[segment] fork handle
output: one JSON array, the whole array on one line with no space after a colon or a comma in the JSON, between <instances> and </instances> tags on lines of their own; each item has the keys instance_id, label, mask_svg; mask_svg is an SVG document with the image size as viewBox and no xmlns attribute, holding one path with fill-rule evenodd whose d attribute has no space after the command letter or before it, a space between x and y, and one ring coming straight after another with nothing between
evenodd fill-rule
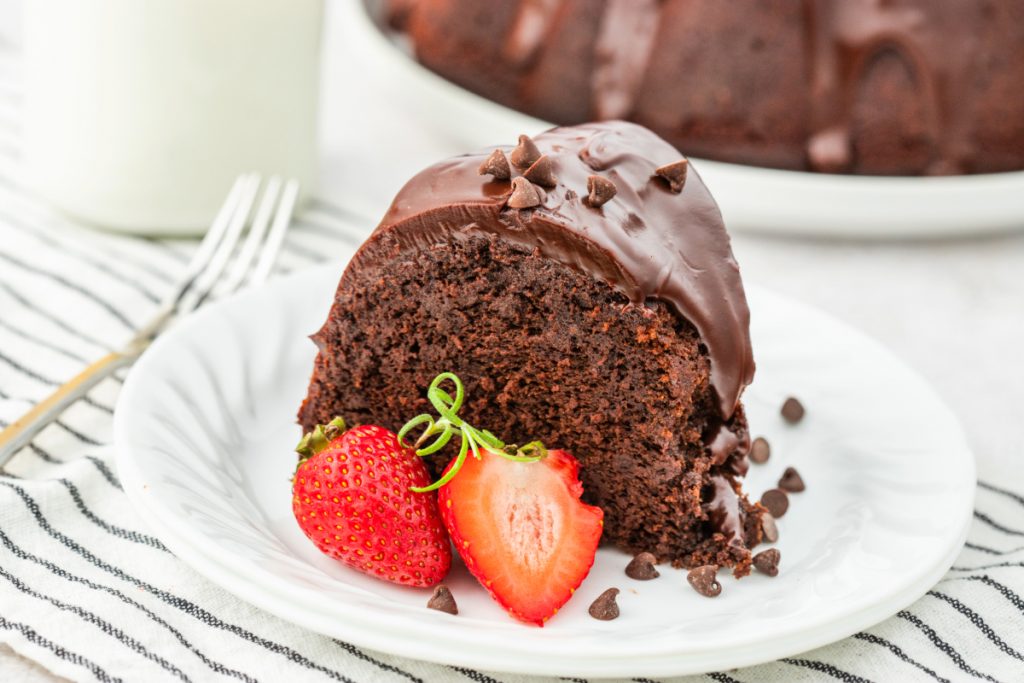
<instances>
[{"instance_id":1,"label":"fork handle","mask_svg":"<svg viewBox=\"0 0 1024 683\"><path fill-rule=\"evenodd\" d=\"M118 351L110 353L89 365L73 378L59 387L54 392L12 423L0 433L0 468L18 451L29 444L39 431L54 420L69 406L84 395L94 386L120 368L131 364L138 357L138 353Z\"/></svg>"}]
</instances>

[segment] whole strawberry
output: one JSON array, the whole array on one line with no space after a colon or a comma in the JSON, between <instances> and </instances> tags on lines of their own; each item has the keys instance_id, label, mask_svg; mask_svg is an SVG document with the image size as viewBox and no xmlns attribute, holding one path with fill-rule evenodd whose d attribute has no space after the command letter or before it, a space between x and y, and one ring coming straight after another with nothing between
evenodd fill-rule
<instances>
[{"instance_id":1,"label":"whole strawberry","mask_svg":"<svg viewBox=\"0 0 1024 683\"><path fill-rule=\"evenodd\" d=\"M394 433L378 426L364 425L346 431L344 421L338 418L325 426L318 426L303 438L296 450L301 457L293 479L293 513L302 531L321 551L351 567L380 579L408 586L429 587L441 581L448 572L451 562L450 543L434 496L410 490L429 486L430 477L425 465L412 449L402 447Z\"/></svg>"}]
</instances>

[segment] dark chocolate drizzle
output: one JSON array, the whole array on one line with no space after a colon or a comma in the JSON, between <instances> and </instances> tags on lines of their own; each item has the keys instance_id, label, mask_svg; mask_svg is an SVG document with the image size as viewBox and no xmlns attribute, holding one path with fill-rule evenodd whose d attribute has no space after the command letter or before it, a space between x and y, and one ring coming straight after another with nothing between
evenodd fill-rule
<instances>
[{"instance_id":1,"label":"dark chocolate drizzle","mask_svg":"<svg viewBox=\"0 0 1024 683\"><path fill-rule=\"evenodd\" d=\"M514 66L521 67L533 62L553 24L553 19L563 0L526 0L521 3L515 20L504 45L504 54Z\"/></svg>"},{"instance_id":2,"label":"dark chocolate drizzle","mask_svg":"<svg viewBox=\"0 0 1024 683\"><path fill-rule=\"evenodd\" d=\"M746 456L750 450L751 442L749 434L746 430L734 430L729 423L720 422L702 436L713 459L711 465L741 477L746 475L749 467L749 463Z\"/></svg>"},{"instance_id":3,"label":"dark chocolate drizzle","mask_svg":"<svg viewBox=\"0 0 1024 683\"><path fill-rule=\"evenodd\" d=\"M625 119L632 113L646 73L657 34L661 5L660 0L607 0L594 46L594 69L591 79L592 104L595 117L600 120Z\"/></svg>"},{"instance_id":4,"label":"dark chocolate drizzle","mask_svg":"<svg viewBox=\"0 0 1024 683\"><path fill-rule=\"evenodd\" d=\"M970 104L962 95L968 91L971 59L978 52L977 39L966 33L956 42L941 39L956 32L943 30L943 24L956 22L958 18L969 24L974 3L963 3L963 7L927 8L902 6L891 0L804 0L804 41L809 84L810 127L806 144L808 167L823 172L847 172L854 163L851 126L857 94L876 57L884 52L895 53L913 73L924 110L925 126L933 146L933 158L928 173L949 174L966 172L963 160L974 154L968 115ZM657 34L661 4L655 0L608 0L594 45L595 67L591 82L593 110L596 119L627 118L632 114L649 64Z\"/></svg>"},{"instance_id":5,"label":"dark chocolate drizzle","mask_svg":"<svg viewBox=\"0 0 1024 683\"><path fill-rule=\"evenodd\" d=\"M964 80L970 57L977 50L969 35L963 33L959 41L942 40L940 36L956 34L941 28L951 8L907 7L888 0L804 0L805 41L810 85L811 129L807 144L808 165L815 170L830 172L847 172L854 162L851 137L851 122L858 91L875 58L884 52L897 55L912 72L924 110L924 122L933 146L933 158L929 173L964 173L963 160L970 152L972 145L964 114L971 104L962 100L967 89ZM954 12L971 11L972 3L964 3L963 9L952 8Z\"/></svg>"},{"instance_id":6,"label":"dark chocolate drizzle","mask_svg":"<svg viewBox=\"0 0 1024 683\"><path fill-rule=\"evenodd\" d=\"M710 480L714 490L711 496L705 504L709 522L716 531L722 533L730 545L745 545L739 498L734 489L731 481L725 475L713 475Z\"/></svg>"},{"instance_id":7,"label":"dark chocolate drizzle","mask_svg":"<svg viewBox=\"0 0 1024 683\"><path fill-rule=\"evenodd\" d=\"M967 66L980 49L975 38L963 31L946 30L946 25L969 23L978 9L974 3L950 4L941 8L904 6L891 0L803 0L805 60L808 68L810 116L806 145L808 167L822 172L847 172L854 165L851 124L857 95L876 57L886 51L897 55L912 72L924 110L925 123L934 151L928 173L947 174L967 172L963 161L974 154L970 118L970 98L965 98L973 71ZM597 120L628 118L633 112L657 41L662 3L657 0L606 0L594 46L594 70L591 76L592 115ZM562 3L558 0L524 1L506 45L506 54L516 68L529 69ZM961 35L957 41L942 40L943 35Z\"/></svg>"},{"instance_id":8,"label":"dark chocolate drizzle","mask_svg":"<svg viewBox=\"0 0 1024 683\"><path fill-rule=\"evenodd\" d=\"M379 226L356 255L352 265L389 261L405 250L426 248L437 243L474 234L490 234L527 247L608 284L638 306L650 299L665 301L677 314L694 324L708 350L712 386L716 392L723 421L732 417L744 388L753 378L754 366L749 337L749 313L738 268L717 206L694 168L681 193L675 194L652 175L657 167L679 160L680 155L671 145L643 127L618 121L553 129L533 138L541 152L549 156L557 183L537 209L516 210L505 207L511 184L507 181L488 181L477 170L490 151L453 158L430 167L412 178L399 193ZM590 175L597 173L611 179L617 187L616 199L595 210L577 196L567 200L568 191L584 192Z\"/></svg>"},{"instance_id":9,"label":"dark chocolate drizzle","mask_svg":"<svg viewBox=\"0 0 1024 683\"><path fill-rule=\"evenodd\" d=\"M680 89L687 89L687 79L714 79L729 96L729 107L684 100L679 113L642 111L638 114L689 141L710 128L748 128L759 141L763 133L758 117L744 123L745 102L753 98L780 97L803 88L804 103L794 101L793 116L799 118L801 140L777 140L789 153L790 143L803 145L804 167L827 172L873 172L856 159L856 109L871 107L864 99L864 88L881 56L894 56L907 68L911 82L900 103L919 102L924 131L914 130L914 145L927 146L931 155L924 173L943 174L978 172L978 160L989 133L980 124L996 120L986 111L999 105L977 102L979 87L990 97L1013 92L1013 70L1019 63L1019 34L993 30L1018 19L1018 1L934 2L927 0L799 0L800 12L784 30L800 31L799 44L786 41L779 58L802 61L807 82L792 87L775 87L770 83L750 84L745 68L717 59L692 71L687 63L672 63L671 41L680 40L681 33L665 22L699 26L705 14L743 12L727 2L672 0L604 0L597 2L570 2L566 0L520 0L500 40L501 66L515 72L512 88L499 98L535 115L552 115L527 97L534 71L573 68L559 62L564 52L546 49L565 26L580 23L583 13L600 12L595 35L582 36L591 51L588 93L590 119L628 118L636 113L647 77L675 68ZM723 155L735 161L746 157L755 164L774 163L745 152L746 144L723 142ZM393 18L408 15L413 0L389 0ZM737 46L736 60L756 59ZM1012 118L1019 110L1008 105L999 111ZM693 41L708 40L708 36L693 35ZM758 36L758 42L771 41L771 36ZM760 6L755 13L775 11Z\"/></svg>"}]
</instances>

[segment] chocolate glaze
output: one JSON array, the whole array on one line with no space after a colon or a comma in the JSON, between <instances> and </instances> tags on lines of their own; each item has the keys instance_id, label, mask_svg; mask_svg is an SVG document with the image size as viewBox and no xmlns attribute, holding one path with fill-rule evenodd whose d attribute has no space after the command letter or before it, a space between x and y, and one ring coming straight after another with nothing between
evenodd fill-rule
<instances>
[{"instance_id":1,"label":"chocolate glaze","mask_svg":"<svg viewBox=\"0 0 1024 683\"><path fill-rule=\"evenodd\" d=\"M733 430L728 423L720 422L702 436L706 447L713 457L712 465L723 469L741 477L746 475L749 467L749 463L746 455L750 452L751 442L749 434L746 430Z\"/></svg>"},{"instance_id":2,"label":"chocolate glaze","mask_svg":"<svg viewBox=\"0 0 1024 683\"><path fill-rule=\"evenodd\" d=\"M953 24L970 25L977 10L971 3L943 8L904 6L890 0L803 0L804 42L808 72L810 114L807 159L810 169L825 172L848 172L853 163L851 122L858 93L875 58L884 52L896 54L913 73L924 110L925 126L933 146L933 161L926 172L938 174L965 173L964 160L974 155L968 114L973 103L962 95L969 90L971 72L966 66L979 51L976 37L968 34L954 43L941 37L954 34ZM592 108L596 119L627 118L633 111L651 60L662 5L651 0L610 0L606 3L600 31L595 41L595 70L592 77Z\"/></svg>"},{"instance_id":3,"label":"chocolate glaze","mask_svg":"<svg viewBox=\"0 0 1024 683\"><path fill-rule=\"evenodd\" d=\"M896 54L913 73L924 108L925 126L934 147L930 174L964 173L963 159L974 154L966 113L973 104L961 95L968 90L970 71L964 68L978 51L977 41L970 35L954 44L941 39L950 23L972 21L975 7L946 8L902 6L889 0L803 0L804 40L810 88L810 125L806 156L811 169L826 172L848 172L854 161L850 128L858 92L875 58L883 52ZM652 55L662 4L652 0L608 0L594 46L595 70L592 76L592 109L596 119L626 118L633 112Z\"/></svg>"},{"instance_id":4,"label":"chocolate glaze","mask_svg":"<svg viewBox=\"0 0 1024 683\"><path fill-rule=\"evenodd\" d=\"M941 36L954 33L945 30L958 21L968 25L975 10L972 3L963 3L963 7L924 7L902 6L889 0L804 0L805 35L810 73L811 135L808 141L808 162L813 169L831 172L847 171L852 162L851 131L852 112L859 88L875 57L884 52L897 55L913 73L918 86L917 94L924 106L924 124L935 147L929 173L964 173L963 159L972 154L970 132L965 124L965 114L972 105L970 98L963 98L969 84L965 79L971 73L965 67L978 50L975 38L967 33L958 41L943 40Z\"/></svg>"},{"instance_id":5,"label":"chocolate glaze","mask_svg":"<svg viewBox=\"0 0 1024 683\"><path fill-rule=\"evenodd\" d=\"M554 16L560 5L560 0L532 0L521 5L511 30L508 35L504 47L504 54L512 64L521 67L531 63L541 46L550 29Z\"/></svg>"},{"instance_id":6,"label":"chocolate glaze","mask_svg":"<svg viewBox=\"0 0 1024 683\"><path fill-rule=\"evenodd\" d=\"M659 0L607 0L594 46L595 66L591 79L592 105L595 117L600 120L627 118L633 111L651 55L657 33L660 4Z\"/></svg>"},{"instance_id":7,"label":"chocolate glaze","mask_svg":"<svg viewBox=\"0 0 1024 683\"><path fill-rule=\"evenodd\" d=\"M735 545L744 545L744 533L740 510L739 499L731 481L725 475L715 475L710 478L714 489L705 506L709 521L715 530L726 536L728 544Z\"/></svg>"},{"instance_id":8,"label":"chocolate glaze","mask_svg":"<svg viewBox=\"0 0 1024 683\"><path fill-rule=\"evenodd\" d=\"M422 0L418 5L445 8L433 21L452 24L423 38L413 31L418 55L438 53L428 41L451 35L480 46L475 53L443 57L429 66L485 95L536 116L565 123L583 119L635 118L655 127L680 148L727 161L829 172L953 174L1018 170L1024 163L1021 128L1012 124L1023 111L1018 93L1021 69L1021 0L801 0L793 3L723 2L716 0L519 0L499 39L500 50L492 50L486 36L459 21L470 1ZM878 92L870 86L878 64L895 59L907 69L907 85L899 92ZM534 84L552 71L565 72L569 90L548 89L540 100L533 99ZM777 84L751 63L763 56L788 70ZM549 47L576 30L577 60ZM863 140L868 134L896 139L879 150ZM727 33L745 19L756 27L737 36ZM698 46L711 57L701 60L696 49L678 49L683 42ZM774 121L782 115L773 103L788 104L785 124ZM403 13L410 0L387 0ZM672 97L652 96L651 91L673 89ZM903 146L921 152L908 162ZM864 117L880 103L883 111ZM762 21L771 28L755 30Z\"/></svg>"},{"instance_id":9,"label":"chocolate glaze","mask_svg":"<svg viewBox=\"0 0 1024 683\"><path fill-rule=\"evenodd\" d=\"M749 313L739 273L717 205L693 168L681 193L673 194L663 180L652 176L656 168L681 159L676 149L645 128L629 123L614 121L553 129L533 138L542 153L549 155L557 182L537 209L512 210L505 204L511 188L510 181L494 181L478 174L480 164L492 150L453 158L430 167L413 177L398 194L379 226L354 257L353 265L389 261L405 250L426 248L441 242L475 234L491 234L524 246L607 283L639 306L649 299L663 300L697 329L709 353L712 387L716 391L723 420L731 418L744 388L752 379L754 367L749 337ZM601 208L591 208L584 200L588 177L597 173L615 182L617 195Z\"/></svg>"}]
</instances>

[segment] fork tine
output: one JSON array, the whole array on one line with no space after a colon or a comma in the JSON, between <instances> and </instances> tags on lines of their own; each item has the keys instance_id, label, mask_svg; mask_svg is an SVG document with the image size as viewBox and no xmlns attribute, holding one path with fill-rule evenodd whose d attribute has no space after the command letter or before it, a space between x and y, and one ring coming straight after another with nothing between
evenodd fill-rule
<instances>
[{"instance_id":1,"label":"fork tine","mask_svg":"<svg viewBox=\"0 0 1024 683\"><path fill-rule=\"evenodd\" d=\"M205 302L217 284L235 249L242 235L255 202L261 181L259 174L248 174L239 201L229 221L226 234L202 273L195 281L194 290L195 296L188 302L183 301L179 308L179 313L185 314L197 308Z\"/></svg>"},{"instance_id":2,"label":"fork tine","mask_svg":"<svg viewBox=\"0 0 1024 683\"><path fill-rule=\"evenodd\" d=\"M221 291L225 294L231 293L241 286L255 259L270 225L272 214L280 193L282 182L281 177L276 175L271 177L267 183L247 237L227 277Z\"/></svg>"},{"instance_id":3,"label":"fork tine","mask_svg":"<svg viewBox=\"0 0 1024 683\"><path fill-rule=\"evenodd\" d=\"M216 251L227 231L246 182L246 176L242 175L235 180L227 197L218 212L207 233L189 262L184 276L174 289L164 298L163 305L167 309L176 308L201 274Z\"/></svg>"},{"instance_id":4,"label":"fork tine","mask_svg":"<svg viewBox=\"0 0 1024 683\"><path fill-rule=\"evenodd\" d=\"M184 277L163 301L149 321L120 349L93 363L10 426L0 431L0 466L17 450L29 443L36 433L105 377L122 367L132 364L169 323L200 306L215 289L238 245L256 201L261 183L261 177L253 172L237 178L209 230L186 269ZM252 229L236 258L234 266L224 280L234 290L244 281L246 272L259 251L259 256L252 279L255 284L268 276L282 245L298 196L299 184L293 180L287 181L281 193L281 179L273 176L268 183L255 215ZM272 226L269 218L274 212Z\"/></svg>"},{"instance_id":5,"label":"fork tine","mask_svg":"<svg viewBox=\"0 0 1024 683\"><path fill-rule=\"evenodd\" d=\"M259 284L268 277L280 251L297 201L299 190L299 183L295 180L289 180L285 185L274 219L273 225L258 262L250 278L250 284Z\"/></svg>"}]
</instances>

